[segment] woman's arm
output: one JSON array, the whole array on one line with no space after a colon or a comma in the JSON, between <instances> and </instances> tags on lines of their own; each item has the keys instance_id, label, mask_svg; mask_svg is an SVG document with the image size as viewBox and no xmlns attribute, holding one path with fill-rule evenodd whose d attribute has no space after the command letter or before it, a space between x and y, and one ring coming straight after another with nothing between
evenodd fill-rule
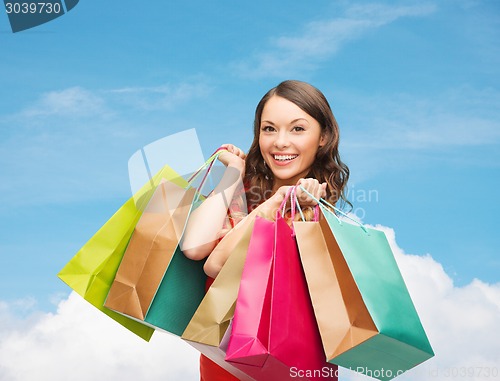
<instances>
[{"instance_id":1,"label":"woman's arm","mask_svg":"<svg viewBox=\"0 0 500 381\"><path fill-rule=\"evenodd\" d=\"M223 151L218 158L227 167L221 180L209 197L195 210L190 215L181 243L181 249L186 257L195 260L200 260L208 256L217 244L218 236L223 227L224 222L227 216L227 211L232 199L235 194L238 187L242 187L242 180L244 173L244 162L245 154L235 146L228 144L221 146L227 148L227 151Z\"/></svg>"},{"instance_id":2,"label":"woman's arm","mask_svg":"<svg viewBox=\"0 0 500 381\"><path fill-rule=\"evenodd\" d=\"M275 193L275 194L256 208L252 212L247 218L255 218L251 215L259 215L270 220L274 220L277 212L286 196L288 190L291 186L281 186ZM228 257L231 253L228 251L220 251L214 250L208 257L203 269L207 275L213 278L217 276ZM297 184L302 186L310 193L314 195L318 199L326 195L326 184L320 184L316 179L312 179L300 179ZM315 202L302 192L298 196L300 204L303 206L315 205ZM245 219L240 223L245 225Z\"/></svg>"},{"instance_id":3,"label":"woman's arm","mask_svg":"<svg viewBox=\"0 0 500 381\"><path fill-rule=\"evenodd\" d=\"M251 224L257 214L258 215L270 219L274 219L275 211L278 210L286 192L287 187L283 187L283 195L279 190L276 194L253 210L246 218L239 222L235 229L241 229L246 230L247 226ZM233 252L232 248L226 246L224 250L220 250L216 249L211 252L206 261L204 267L205 273L210 277L215 278L219 273L229 256Z\"/></svg>"}]
</instances>

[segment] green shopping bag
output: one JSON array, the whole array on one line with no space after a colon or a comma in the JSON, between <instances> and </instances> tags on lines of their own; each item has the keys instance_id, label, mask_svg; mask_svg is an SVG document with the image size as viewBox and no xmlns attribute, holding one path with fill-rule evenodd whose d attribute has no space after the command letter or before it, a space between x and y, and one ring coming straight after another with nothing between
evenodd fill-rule
<instances>
[{"instance_id":1,"label":"green shopping bag","mask_svg":"<svg viewBox=\"0 0 500 381\"><path fill-rule=\"evenodd\" d=\"M359 225L354 225L340 220L326 203L320 203L321 209L358 288L364 302L379 333L329 361L333 363L382 380L389 380L434 356L433 351L423 328L384 232Z\"/></svg>"},{"instance_id":2,"label":"green shopping bag","mask_svg":"<svg viewBox=\"0 0 500 381\"><path fill-rule=\"evenodd\" d=\"M186 188L163 180L158 186L136 225L104 304L107 308L144 323L180 336L188 324L205 294L206 276L203 269L204 261L194 261L185 257L179 247L179 242L183 234L189 216L194 206L201 204L201 190L220 152L218 149L204 164L187 183L191 185L193 180L207 167L204 177L197 189L190 186Z\"/></svg>"},{"instance_id":3,"label":"green shopping bag","mask_svg":"<svg viewBox=\"0 0 500 381\"><path fill-rule=\"evenodd\" d=\"M58 274L59 278L94 306L148 342L155 329L103 307L105 300L135 226L154 191L162 179L173 182L182 187L188 186L187 182L169 166L165 166L115 213L75 255Z\"/></svg>"}]
</instances>

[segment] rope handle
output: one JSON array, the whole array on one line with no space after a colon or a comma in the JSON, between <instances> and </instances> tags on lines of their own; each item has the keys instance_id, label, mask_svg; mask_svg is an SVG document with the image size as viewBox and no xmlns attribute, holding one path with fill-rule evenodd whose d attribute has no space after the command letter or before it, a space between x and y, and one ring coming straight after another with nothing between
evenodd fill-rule
<instances>
[{"instance_id":1,"label":"rope handle","mask_svg":"<svg viewBox=\"0 0 500 381\"><path fill-rule=\"evenodd\" d=\"M222 151L227 151L227 149L222 147L219 147L205 162L205 163L200 166L187 181L191 184L207 166L211 167L219 155Z\"/></svg>"},{"instance_id":2,"label":"rope handle","mask_svg":"<svg viewBox=\"0 0 500 381\"><path fill-rule=\"evenodd\" d=\"M319 207L323 210L325 210L334 215L340 225L342 222L336 213L340 214L346 218L352 221L358 225L366 232L368 232L366 228L363 224L356 220L351 217L322 198L318 199L315 197L302 186L300 186L301 190L305 192L311 198L318 203Z\"/></svg>"},{"instance_id":3,"label":"rope handle","mask_svg":"<svg viewBox=\"0 0 500 381\"><path fill-rule=\"evenodd\" d=\"M277 212L281 211L281 216L284 217L285 211L285 207L288 200L290 200L291 206L291 217L292 222L294 220L297 213L297 210L300 215L302 221L306 221L296 193L298 185L289 188ZM318 203L314 208L314 214L313 221L319 221L319 214L320 208ZM310 195L310 193L306 191L306 193Z\"/></svg>"},{"instance_id":4,"label":"rope handle","mask_svg":"<svg viewBox=\"0 0 500 381\"><path fill-rule=\"evenodd\" d=\"M206 183L206 181L212 169L214 164L221 152L228 150L223 147L219 147L195 172L187 181L189 186L196 180L205 168L207 169L196 191L197 195L194 201L195 202L199 200L202 190Z\"/></svg>"},{"instance_id":5,"label":"rope handle","mask_svg":"<svg viewBox=\"0 0 500 381\"><path fill-rule=\"evenodd\" d=\"M295 215L295 213L293 213L295 207L296 207L300 214L301 218L302 221L306 221L304 216L303 211L298 200L298 198L296 194L296 191L299 186L300 185L296 185L294 188L294 207L292 207L292 220L294 219ZM313 222L318 222L319 220L319 214L320 208L318 203L314 208L314 213Z\"/></svg>"},{"instance_id":6,"label":"rope handle","mask_svg":"<svg viewBox=\"0 0 500 381\"><path fill-rule=\"evenodd\" d=\"M276 217L278 217L278 214L281 210L281 217L284 217L285 212L286 204L289 199L292 200L291 197L293 191L293 187L289 187L287 191L283 200L279 208L276 212Z\"/></svg>"}]
</instances>

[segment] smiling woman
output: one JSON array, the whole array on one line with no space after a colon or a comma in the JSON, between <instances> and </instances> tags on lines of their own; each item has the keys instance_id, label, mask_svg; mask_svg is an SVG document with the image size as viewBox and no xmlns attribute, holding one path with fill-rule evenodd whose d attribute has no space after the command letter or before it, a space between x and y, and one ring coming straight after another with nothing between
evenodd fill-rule
<instances>
[{"instance_id":1,"label":"smiling woman","mask_svg":"<svg viewBox=\"0 0 500 381\"><path fill-rule=\"evenodd\" d=\"M322 134L321 128L318 122L308 114L293 103L284 98L277 96L272 96L265 105L262 113L259 140L260 151L264 161L269 167L275 178L272 190L277 190L281 185L294 184L302 177L306 177L314 161L318 147L322 147L326 139Z\"/></svg>"},{"instance_id":2,"label":"smiling woman","mask_svg":"<svg viewBox=\"0 0 500 381\"><path fill-rule=\"evenodd\" d=\"M298 81L285 81L266 93L257 106L254 123L254 139L247 156L241 149L229 144L222 145L226 149L217 157L227 168L220 182L209 197L190 216L181 245L183 253L190 259L199 260L206 258L204 269L209 277L207 288L219 272L230 254L226 251L214 250L224 233L236 225L243 215L252 211L272 219L291 186L301 185L315 198L327 198L333 205L338 201L347 202L344 191L349 175L348 167L340 160L338 149L339 139L338 126L327 100L319 90L307 83ZM200 365L201 381L233 381L238 379L202 355ZM308 208L316 204L306 193L297 188L298 201L302 207ZM249 203L243 207L239 201L244 199ZM306 217L314 214L305 212ZM231 205L228 211L228 200ZM239 206L235 211L234 204Z\"/></svg>"},{"instance_id":3,"label":"smiling woman","mask_svg":"<svg viewBox=\"0 0 500 381\"><path fill-rule=\"evenodd\" d=\"M246 186L249 209L253 210L271 195L276 193L281 186L294 185L304 178L317 180L324 188L326 197L333 205L338 201L349 204L343 192L349 177L349 168L341 161L338 149L339 141L339 128L326 98L317 88L305 82L288 80L281 83L263 96L256 109L254 125L254 139L247 155L244 182Z\"/></svg>"},{"instance_id":4,"label":"smiling woman","mask_svg":"<svg viewBox=\"0 0 500 381\"><path fill-rule=\"evenodd\" d=\"M316 198L325 198L332 204L350 204L345 195L345 190L349 175L349 169L341 160L338 150L339 140L339 129L329 104L322 92L308 83L288 79L267 92L257 105L254 123L254 139L247 155L240 149L230 144L223 145L226 150L217 157L227 168L220 182L205 202L191 214L182 242L182 250L187 257L194 260L200 260L208 257L205 266L206 273L212 277L216 277L227 258L211 254L223 234L240 219L242 214L258 209L259 215L264 215L272 219L290 187L300 185ZM298 188L297 195L302 207L309 208L316 203ZM228 224L228 213L233 215L232 224ZM244 194L245 206L241 205L242 194ZM208 220L212 222L208 228L204 222ZM236 214L231 206L238 205ZM313 216L306 210L305 216Z\"/></svg>"}]
</instances>

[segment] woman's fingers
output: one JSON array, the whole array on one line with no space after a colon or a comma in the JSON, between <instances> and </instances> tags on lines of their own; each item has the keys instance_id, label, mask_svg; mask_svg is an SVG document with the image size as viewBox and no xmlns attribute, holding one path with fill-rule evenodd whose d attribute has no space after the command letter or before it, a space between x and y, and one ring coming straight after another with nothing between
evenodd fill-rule
<instances>
[{"instance_id":1,"label":"woman's fingers","mask_svg":"<svg viewBox=\"0 0 500 381\"><path fill-rule=\"evenodd\" d=\"M220 147L223 148L227 149L227 151L243 159L247 158L246 157L246 155L243 150L232 144L224 144Z\"/></svg>"},{"instance_id":2,"label":"woman's fingers","mask_svg":"<svg viewBox=\"0 0 500 381\"><path fill-rule=\"evenodd\" d=\"M220 162L227 166L230 164L241 163L241 160L246 160L246 155L243 150L237 147L232 144L224 144L220 147L226 149L219 154L218 158Z\"/></svg>"},{"instance_id":3,"label":"woman's fingers","mask_svg":"<svg viewBox=\"0 0 500 381\"><path fill-rule=\"evenodd\" d=\"M327 183L325 182L321 184L321 198L326 198L327 194L326 190L327 188Z\"/></svg>"},{"instance_id":4,"label":"woman's fingers","mask_svg":"<svg viewBox=\"0 0 500 381\"><path fill-rule=\"evenodd\" d=\"M311 178L306 179L300 179L297 184L298 185L296 194L300 204L304 206L316 205L317 203L314 199L318 199L326 197L326 191L327 183L322 183L320 184L318 180ZM303 191L301 187L303 187L307 192ZM308 195L311 194L314 198Z\"/></svg>"}]
</instances>

